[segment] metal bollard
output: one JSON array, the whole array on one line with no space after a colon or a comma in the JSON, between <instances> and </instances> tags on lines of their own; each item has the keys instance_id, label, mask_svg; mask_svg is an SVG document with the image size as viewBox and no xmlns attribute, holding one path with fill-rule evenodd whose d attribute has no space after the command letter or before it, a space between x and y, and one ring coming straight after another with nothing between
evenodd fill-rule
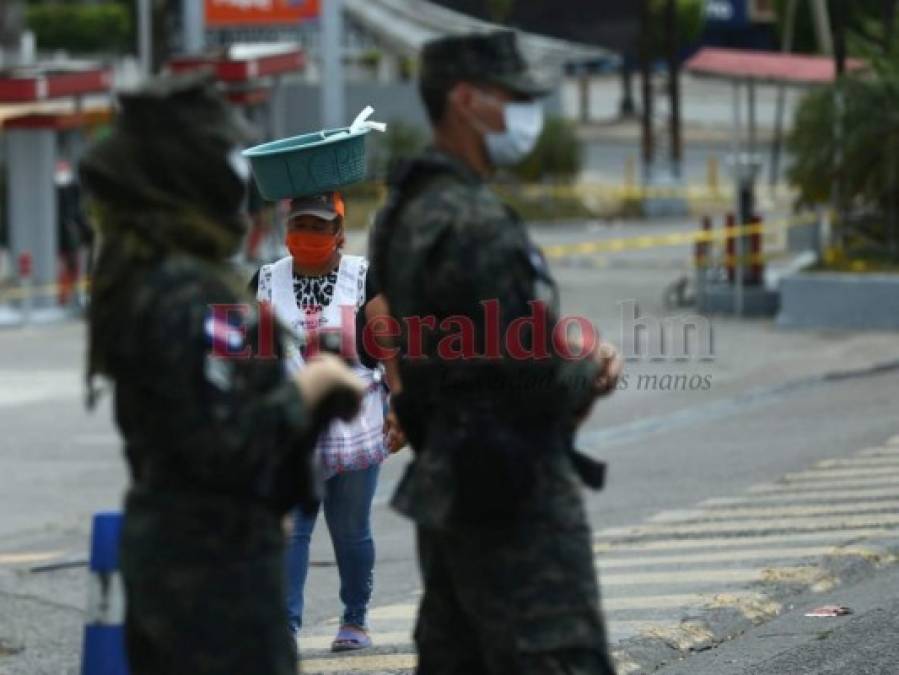
<instances>
[{"instance_id":1,"label":"metal bollard","mask_svg":"<svg viewBox=\"0 0 899 675\"><path fill-rule=\"evenodd\" d=\"M736 274L737 239L733 234L733 230L737 225L736 217L732 212L725 215L725 226L727 236L725 240L725 266L728 283L733 284L735 280Z\"/></svg>"},{"instance_id":2,"label":"metal bollard","mask_svg":"<svg viewBox=\"0 0 899 675\"><path fill-rule=\"evenodd\" d=\"M763 236L761 232L752 232L749 236L750 262L749 273L747 279L747 284L755 286L762 284L764 279L763 242ZM754 215L751 221L751 225L761 225L764 219L759 215Z\"/></svg>"},{"instance_id":3,"label":"metal bollard","mask_svg":"<svg viewBox=\"0 0 899 675\"><path fill-rule=\"evenodd\" d=\"M17 261L18 265L19 285L22 296L21 303L21 320L23 325L28 325L31 321L33 305L33 286L32 282L33 266L33 259L30 253L26 251L20 254Z\"/></svg>"},{"instance_id":4,"label":"metal bollard","mask_svg":"<svg viewBox=\"0 0 899 675\"><path fill-rule=\"evenodd\" d=\"M705 306L705 296L706 284L708 276L710 255L709 254L710 244L708 240L703 240L695 242L694 253L694 260L696 276L696 305L698 311L703 311ZM704 233L710 233L712 229L712 220L710 216L704 216L702 222L701 226Z\"/></svg>"}]
</instances>

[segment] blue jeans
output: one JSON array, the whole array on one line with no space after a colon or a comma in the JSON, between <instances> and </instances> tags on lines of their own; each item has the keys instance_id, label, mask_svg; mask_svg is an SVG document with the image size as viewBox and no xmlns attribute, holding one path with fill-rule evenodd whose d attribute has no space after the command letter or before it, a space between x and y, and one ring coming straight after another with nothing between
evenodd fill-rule
<instances>
[{"instance_id":1,"label":"blue jeans","mask_svg":"<svg viewBox=\"0 0 899 675\"><path fill-rule=\"evenodd\" d=\"M340 580L340 598L344 606L342 623L365 626L367 607L372 594L375 551L370 522L371 509L380 466L374 465L367 469L337 474L326 481L323 502L325 517L334 549ZM286 599L289 629L296 634L301 627L304 601L303 592L308 570L310 540L318 514L307 515L297 508L293 515L293 530L288 539L286 554Z\"/></svg>"}]
</instances>

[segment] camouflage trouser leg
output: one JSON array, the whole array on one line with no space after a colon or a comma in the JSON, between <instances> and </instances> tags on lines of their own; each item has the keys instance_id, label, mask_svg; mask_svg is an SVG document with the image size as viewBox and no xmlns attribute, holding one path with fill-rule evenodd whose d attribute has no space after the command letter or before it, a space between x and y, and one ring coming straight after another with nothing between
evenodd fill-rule
<instances>
[{"instance_id":1,"label":"camouflage trouser leg","mask_svg":"<svg viewBox=\"0 0 899 675\"><path fill-rule=\"evenodd\" d=\"M419 556L425 587L414 636L419 654L418 675L611 675L615 672L608 656L605 632L598 605L598 597L589 531L543 532L536 526L530 534L498 531L494 533L437 532L419 528Z\"/></svg>"},{"instance_id":2,"label":"camouflage trouser leg","mask_svg":"<svg viewBox=\"0 0 899 675\"><path fill-rule=\"evenodd\" d=\"M614 671L604 650L574 649L569 649L531 655L523 660L520 666L519 675L586 675L607 674L612 675Z\"/></svg>"},{"instance_id":3,"label":"camouflage trouser leg","mask_svg":"<svg viewBox=\"0 0 899 675\"><path fill-rule=\"evenodd\" d=\"M280 553L253 560L213 560L203 564L147 567L139 564L129 564L128 552L123 550L122 563L127 597L126 642L131 675L296 675L297 665L294 642L289 633L284 615L282 585L283 563Z\"/></svg>"}]
</instances>

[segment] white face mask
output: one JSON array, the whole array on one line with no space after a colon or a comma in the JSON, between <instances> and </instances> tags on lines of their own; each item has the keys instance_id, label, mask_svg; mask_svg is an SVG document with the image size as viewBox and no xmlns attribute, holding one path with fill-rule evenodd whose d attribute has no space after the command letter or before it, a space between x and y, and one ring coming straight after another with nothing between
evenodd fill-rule
<instances>
[{"instance_id":1,"label":"white face mask","mask_svg":"<svg viewBox=\"0 0 899 675\"><path fill-rule=\"evenodd\" d=\"M515 165L522 161L534 148L543 128L543 110L541 104L536 101L510 102L504 104L505 132L486 132L485 137L486 148L492 163L498 167L506 167Z\"/></svg>"}]
</instances>

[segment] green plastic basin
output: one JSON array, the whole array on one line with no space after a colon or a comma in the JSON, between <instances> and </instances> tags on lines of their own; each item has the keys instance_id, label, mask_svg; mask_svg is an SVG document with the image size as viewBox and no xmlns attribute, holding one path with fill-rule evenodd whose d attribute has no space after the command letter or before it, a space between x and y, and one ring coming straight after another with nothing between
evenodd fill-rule
<instances>
[{"instance_id":1,"label":"green plastic basin","mask_svg":"<svg viewBox=\"0 0 899 675\"><path fill-rule=\"evenodd\" d=\"M247 149L242 153L250 162L259 191L265 199L272 201L340 189L343 186L363 180L365 176L365 135L369 132L368 128L350 132L349 128L340 128L320 131L270 142Z\"/></svg>"}]
</instances>

